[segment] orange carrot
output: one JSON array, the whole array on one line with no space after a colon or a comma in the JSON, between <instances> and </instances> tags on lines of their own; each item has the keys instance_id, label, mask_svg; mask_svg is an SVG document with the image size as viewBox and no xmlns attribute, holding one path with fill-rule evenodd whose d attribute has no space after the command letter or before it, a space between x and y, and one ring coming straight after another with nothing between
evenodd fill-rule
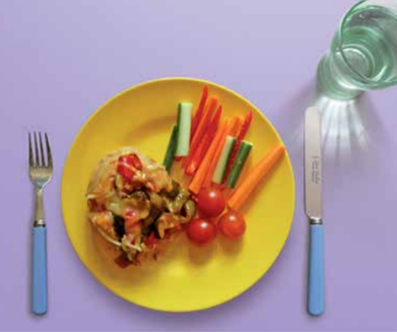
<instances>
[{"instance_id":1,"label":"orange carrot","mask_svg":"<svg viewBox=\"0 0 397 332\"><path fill-rule=\"evenodd\" d=\"M220 141L222 137L222 131L218 130L215 137L212 142L200 165L193 178L189 186L190 191L196 194L198 194L202 186L210 166L211 162L215 155L217 148L220 144Z\"/></svg>"},{"instance_id":2,"label":"orange carrot","mask_svg":"<svg viewBox=\"0 0 397 332\"><path fill-rule=\"evenodd\" d=\"M189 164L193 156L193 155L204 136L211 122L212 116L215 111L216 108L218 103L218 99L215 97L211 97L209 103L208 107L204 113L203 117L200 119L200 123L198 125L197 130L190 145L189 154L185 161L185 167Z\"/></svg>"},{"instance_id":3,"label":"orange carrot","mask_svg":"<svg viewBox=\"0 0 397 332\"><path fill-rule=\"evenodd\" d=\"M212 181L212 177L214 172L221 153L223 148L224 143L229 131L230 131L231 123L229 120L225 120L227 121L222 125L220 127L219 131L221 132L221 136L219 140L219 143L215 151L215 152L214 156L212 160L203 184L203 187L207 187L211 185Z\"/></svg>"},{"instance_id":4,"label":"orange carrot","mask_svg":"<svg viewBox=\"0 0 397 332\"><path fill-rule=\"evenodd\" d=\"M233 193L228 202L230 208L237 210L241 207L250 196L252 192L255 188L276 164L281 158L284 154L285 146L281 144L279 144L268 153L266 153L253 169L241 183L238 187Z\"/></svg>"}]
</instances>

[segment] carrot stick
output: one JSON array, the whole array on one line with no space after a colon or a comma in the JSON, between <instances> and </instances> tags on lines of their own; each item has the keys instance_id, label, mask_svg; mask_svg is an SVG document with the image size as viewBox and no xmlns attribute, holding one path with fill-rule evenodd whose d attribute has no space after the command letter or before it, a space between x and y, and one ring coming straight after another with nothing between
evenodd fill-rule
<instances>
[{"instance_id":1,"label":"carrot stick","mask_svg":"<svg viewBox=\"0 0 397 332\"><path fill-rule=\"evenodd\" d=\"M186 171L186 175L191 175L195 173L201 162L206 152L210 146L215 136L222 113L222 105L219 105L215 115L210 124L207 130L198 146L197 150L194 153L191 160L187 166Z\"/></svg>"},{"instance_id":2,"label":"carrot stick","mask_svg":"<svg viewBox=\"0 0 397 332\"><path fill-rule=\"evenodd\" d=\"M219 130L221 134L220 133L221 137L219 139L219 143L216 143L217 147L215 151L213 159L212 159L208 170L205 179L203 183L203 187L207 187L211 185L212 181L212 177L221 154L226 137L227 136L231 126L231 124L228 120L223 124L221 125Z\"/></svg>"},{"instance_id":3,"label":"carrot stick","mask_svg":"<svg viewBox=\"0 0 397 332\"><path fill-rule=\"evenodd\" d=\"M241 207L250 196L252 192L255 188L276 164L281 158L284 154L285 146L281 144L279 144L268 153L266 153L253 169L241 183L238 187L233 193L228 202L230 208L237 210Z\"/></svg>"},{"instance_id":4,"label":"carrot stick","mask_svg":"<svg viewBox=\"0 0 397 332\"><path fill-rule=\"evenodd\" d=\"M221 130L218 130L215 137L212 142L207 152L204 157L204 158L195 174L189 186L190 191L196 194L198 194L202 186L206 176L212 160L213 159L218 146L220 145L220 141L222 137L222 133Z\"/></svg>"},{"instance_id":5,"label":"carrot stick","mask_svg":"<svg viewBox=\"0 0 397 332\"><path fill-rule=\"evenodd\" d=\"M204 85L199 104L192 121L191 136L191 140L192 140L196 132L199 122L202 117L204 109L208 96L208 86L206 85Z\"/></svg>"},{"instance_id":6,"label":"carrot stick","mask_svg":"<svg viewBox=\"0 0 397 332\"><path fill-rule=\"evenodd\" d=\"M244 138L247 132L252 121L253 113L250 109L244 120L244 122L237 137L237 139L236 143L233 148L228 165L226 171L224 179L224 182L226 182L228 178L235 160L242 141Z\"/></svg>"},{"instance_id":7,"label":"carrot stick","mask_svg":"<svg viewBox=\"0 0 397 332\"><path fill-rule=\"evenodd\" d=\"M197 149L205 134L211 122L212 116L216 108L218 103L218 99L214 97L211 97L209 103L208 107L204 113L203 117L202 117L197 129L196 133L191 143L188 157L186 159L185 163L185 167L189 164L192 159L194 153Z\"/></svg>"},{"instance_id":8,"label":"carrot stick","mask_svg":"<svg viewBox=\"0 0 397 332\"><path fill-rule=\"evenodd\" d=\"M242 125L244 121L243 117L241 116L234 116L232 120L230 131L228 134L229 135L233 137L233 136L237 136L240 131Z\"/></svg>"}]
</instances>

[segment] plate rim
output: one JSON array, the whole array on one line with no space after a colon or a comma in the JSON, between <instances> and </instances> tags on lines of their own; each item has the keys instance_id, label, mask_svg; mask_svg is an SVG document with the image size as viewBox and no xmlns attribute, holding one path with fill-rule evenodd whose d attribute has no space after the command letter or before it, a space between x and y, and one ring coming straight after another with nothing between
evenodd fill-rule
<instances>
[{"instance_id":1,"label":"plate rim","mask_svg":"<svg viewBox=\"0 0 397 332\"><path fill-rule=\"evenodd\" d=\"M62 173L61 188L60 192L62 217L64 226L70 243L75 253L83 265L94 278L106 289L119 297L125 301L138 306L155 311L174 313L179 313L201 311L209 309L229 302L235 299L254 287L273 267L276 261L284 249L288 239L290 236L295 214L296 204L296 191L295 176L288 150L285 150L285 156L288 166L289 171L292 176L292 192L293 206L291 212L290 221L287 234L280 248L277 253L271 261L269 268L252 281L249 286L228 297L228 298L216 301L209 305L192 308L186 310L166 309L137 302L131 300L116 290L112 289L105 285L97 274L91 270L81 256L74 243L70 234L68 226L66 222L65 213L64 199L66 183L65 176L66 170L70 162L70 156L83 132L91 122L107 105L128 92L139 89L145 86L160 82L173 81L185 81L211 85L217 88L233 95L237 98L242 100L250 106L269 126L280 142L284 143L280 135L271 122L267 117L256 105L246 98L233 90L213 81L189 77L177 76L175 77L165 77L148 80L129 87L114 95L98 107L85 121L75 136L66 156L63 166Z\"/></svg>"}]
</instances>

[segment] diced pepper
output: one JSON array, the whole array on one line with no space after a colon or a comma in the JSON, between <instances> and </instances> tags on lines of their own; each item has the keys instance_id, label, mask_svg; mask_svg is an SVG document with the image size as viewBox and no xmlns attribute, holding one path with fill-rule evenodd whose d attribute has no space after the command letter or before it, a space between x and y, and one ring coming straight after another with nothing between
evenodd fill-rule
<instances>
[{"instance_id":1,"label":"diced pepper","mask_svg":"<svg viewBox=\"0 0 397 332\"><path fill-rule=\"evenodd\" d=\"M120 156L118 160L117 173L119 173L124 179L129 180L133 177L137 169L138 170L142 170L143 166L141 161L137 155L133 153L129 154Z\"/></svg>"}]
</instances>

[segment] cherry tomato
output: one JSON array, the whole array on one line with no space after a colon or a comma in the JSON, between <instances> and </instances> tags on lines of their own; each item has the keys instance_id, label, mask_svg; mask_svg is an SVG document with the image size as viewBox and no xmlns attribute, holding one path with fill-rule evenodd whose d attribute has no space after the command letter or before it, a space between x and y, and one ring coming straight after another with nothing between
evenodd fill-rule
<instances>
[{"instance_id":1,"label":"cherry tomato","mask_svg":"<svg viewBox=\"0 0 397 332\"><path fill-rule=\"evenodd\" d=\"M198 208L202 216L210 218L219 216L225 208L226 204L226 200L224 195L222 191L217 188L212 187L208 188L204 188L199 192L198 197Z\"/></svg>"},{"instance_id":2,"label":"cherry tomato","mask_svg":"<svg viewBox=\"0 0 397 332\"><path fill-rule=\"evenodd\" d=\"M208 243L214 240L216 236L216 226L212 223L202 219L197 218L189 222L186 228L187 235L190 240L194 243L199 245L203 245Z\"/></svg>"},{"instance_id":3,"label":"cherry tomato","mask_svg":"<svg viewBox=\"0 0 397 332\"><path fill-rule=\"evenodd\" d=\"M218 225L220 232L229 238L235 240L240 238L244 233L246 229L246 224L244 218L239 212L229 211L221 216L219 220Z\"/></svg>"}]
</instances>

